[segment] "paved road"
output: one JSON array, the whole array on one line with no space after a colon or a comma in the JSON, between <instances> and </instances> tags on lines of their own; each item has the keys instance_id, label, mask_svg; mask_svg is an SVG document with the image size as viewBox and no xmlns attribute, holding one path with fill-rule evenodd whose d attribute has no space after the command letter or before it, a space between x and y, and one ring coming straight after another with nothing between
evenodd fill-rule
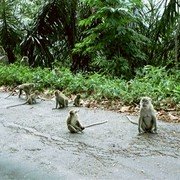
<instances>
[{"instance_id":1,"label":"paved road","mask_svg":"<svg viewBox=\"0 0 180 180\"><path fill-rule=\"evenodd\" d=\"M60 179L136 179L140 180L147 179L180 180L180 124L175 124L165 123L158 121L158 135L146 134L139 136L137 134L137 126L129 123L124 114L101 110L90 109L82 107L79 112L79 117L82 124L86 125L97 122L108 120L108 123L99 126L95 126L84 130L83 134L70 134L67 129L66 124L66 118L70 109L75 108L71 106L65 109L55 110L51 110L55 105L55 101L42 101L33 106L27 105L6 109L8 105L16 104L24 102L23 98L18 100L17 96L12 96L5 100L7 93L0 93L0 134L1 138L0 143L0 179ZM130 117L136 122L138 117Z\"/></svg>"}]
</instances>

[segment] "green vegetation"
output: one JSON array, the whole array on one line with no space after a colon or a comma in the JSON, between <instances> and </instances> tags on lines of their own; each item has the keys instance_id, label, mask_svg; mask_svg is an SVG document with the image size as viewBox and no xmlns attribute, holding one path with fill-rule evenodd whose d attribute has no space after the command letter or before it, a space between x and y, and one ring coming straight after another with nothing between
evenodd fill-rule
<instances>
[{"instance_id":1,"label":"green vegetation","mask_svg":"<svg viewBox=\"0 0 180 180\"><path fill-rule=\"evenodd\" d=\"M27 82L33 82L38 84L40 89L48 88L53 89L58 89L62 90L67 94L71 94L82 93L85 98L99 100L117 100L125 104L129 104L138 103L141 96L148 96L152 97L155 102L156 107L159 107L160 103L163 102L165 107L167 105L165 100L171 100L171 103L176 104L180 102L180 71L167 72L164 68L157 68L150 66L146 66L142 69L138 71L136 77L130 81L122 79L113 79L104 75L98 74L88 74L78 73L75 75L69 70L64 68L58 69L55 75L51 70L47 69L36 68L30 69L24 66L13 64L8 66L0 66L0 85L15 85Z\"/></svg>"},{"instance_id":2,"label":"green vegetation","mask_svg":"<svg viewBox=\"0 0 180 180\"><path fill-rule=\"evenodd\" d=\"M113 100L117 99L125 104L130 103L130 104L139 102L140 96L145 95L151 96L155 102L156 107L162 107L170 105L174 106L180 102L180 74L179 70L180 64L180 16L179 18L180 6L177 0L171 0L167 1L161 0L126 0L73 0L69 1L55 0L36 0L32 1L14 0L2 0L0 8L0 46L2 46L7 54L9 66L0 66L0 85L13 85L28 82L37 82L40 89L47 88L64 90L67 94L74 93L81 93L93 99L100 100L108 99ZM20 60L22 56L28 56L29 60L29 67L21 66Z\"/></svg>"},{"instance_id":3,"label":"green vegetation","mask_svg":"<svg viewBox=\"0 0 180 180\"><path fill-rule=\"evenodd\" d=\"M36 0L32 1L12 0L2 0L0 8L0 44L5 49L10 63L16 62L18 58L25 55L29 57L29 65L32 67L39 67L54 68L54 64L60 64L65 67L69 68L72 72L76 73L81 71L86 72L99 72L107 75L111 74L112 76L127 79L131 79L135 76L137 69L142 68L146 65L162 67L166 66L167 70L175 66L177 70L180 66L180 20L179 16L180 6L177 0L168 0L170 1L158 0L153 1L151 0L130 0L126 1L122 0L73 0L69 1L55 0Z\"/></svg>"}]
</instances>

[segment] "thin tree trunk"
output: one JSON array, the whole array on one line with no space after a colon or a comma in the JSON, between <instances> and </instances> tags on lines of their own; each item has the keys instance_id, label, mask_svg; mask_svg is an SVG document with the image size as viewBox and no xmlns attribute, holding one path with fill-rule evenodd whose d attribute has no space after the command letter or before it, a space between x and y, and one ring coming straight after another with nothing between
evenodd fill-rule
<instances>
[{"instance_id":1,"label":"thin tree trunk","mask_svg":"<svg viewBox=\"0 0 180 180\"><path fill-rule=\"evenodd\" d=\"M179 38L180 24L180 19L179 17L177 24L178 22L177 27L175 38L175 57L176 69L178 69L179 65L178 61L179 55L180 51L179 53L180 50L179 45L179 41L178 36Z\"/></svg>"}]
</instances>

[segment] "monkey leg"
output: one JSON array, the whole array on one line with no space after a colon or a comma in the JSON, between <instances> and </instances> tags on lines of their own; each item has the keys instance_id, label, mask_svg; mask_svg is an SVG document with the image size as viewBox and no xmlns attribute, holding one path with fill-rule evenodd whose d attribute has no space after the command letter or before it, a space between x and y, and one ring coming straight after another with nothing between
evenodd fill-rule
<instances>
[{"instance_id":1,"label":"monkey leg","mask_svg":"<svg viewBox=\"0 0 180 180\"><path fill-rule=\"evenodd\" d=\"M27 100L30 95L29 91L25 91L24 90L25 94Z\"/></svg>"},{"instance_id":2,"label":"monkey leg","mask_svg":"<svg viewBox=\"0 0 180 180\"><path fill-rule=\"evenodd\" d=\"M85 128L80 126L75 126L76 130L78 130L78 132L82 132Z\"/></svg>"},{"instance_id":3,"label":"monkey leg","mask_svg":"<svg viewBox=\"0 0 180 180\"><path fill-rule=\"evenodd\" d=\"M79 132L76 128L71 125L68 125L68 128L71 133L78 133Z\"/></svg>"},{"instance_id":4,"label":"monkey leg","mask_svg":"<svg viewBox=\"0 0 180 180\"><path fill-rule=\"evenodd\" d=\"M146 124L148 123L142 122L141 128L144 132L148 133L152 133L153 125L152 123L148 125Z\"/></svg>"},{"instance_id":5,"label":"monkey leg","mask_svg":"<svg viewBox=\"0 0 180 180\"><path fill-rule=\"evenodd\" d=\"M149 133L156 134L157 134L157 131L152 128L153 129L149 130Z\"/></svg>"},{"instance_id":6,"label":"monkey leg","mask_svg":"<svg viewBox=\"0 0 180 180\"><path fill-rule=\"evenodd\" d=\"M20 98L22 93L22 89L19 89L19 98Z\"/></svg>"},{"instance_id":7,"label":"monkey leg","mask_svg":"<svg viewBox=\"0 0 180 180\"><path fill-rule=\"evenodd\" d=\"M63 108L66 107L68 107L68 100L65 99L63 104Z\"/></svg>"},{"instance_id":8,"label":"monkey leg","mask_svg":"<svg viewBox=\"0 0 180 180\"><path fill-rule=\"evenodd\" d=\"M60 109L64 108L64 103L59 102L59 106L58 109Z\"/></svg>"},{"instance_id":9,"label":"monkey leg","mask_svg":"<svg viewBox=\"0 0 180 180\"><path fill-rule=\"evenodd\" d=\"M152 129L143 129L144 133L148 133L157 134L157 132Z\"/></svg>"}]
</instances>

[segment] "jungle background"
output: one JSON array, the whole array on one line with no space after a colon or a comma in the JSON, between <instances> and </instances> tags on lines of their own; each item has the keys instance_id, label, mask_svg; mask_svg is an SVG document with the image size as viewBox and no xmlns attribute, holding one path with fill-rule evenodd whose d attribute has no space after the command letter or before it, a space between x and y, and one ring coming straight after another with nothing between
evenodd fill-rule
<instances>
[{"instance_id":1,"label":"jungle background","mask_svg":"<svg viewBox=\"0 0 180 180\"><path fill-rule=\"evenodd\" d=\"M142 96L150 96L153 100L154 107L159 111L159 118L172 122L180 122L179 114L180 106L180 13L180 3L176 0L148 0L144 1L140 0L75 0L33 0L1 0L0 13L0 44L4 49L8 59L8 64L1 63L0 68L0 81L1 89L6 89L5 87L13 87L19 84L27 82L33 82L38 84L40 90L45 90L43 94L49 95L53 95L53 89L59 89L71 97L79 92L85 100L88 107L102 107L121 112L136 112L139 101ZM29 60L26 65L21 62L22 56L28 56Z\"/></svg>"}]
</instances>

